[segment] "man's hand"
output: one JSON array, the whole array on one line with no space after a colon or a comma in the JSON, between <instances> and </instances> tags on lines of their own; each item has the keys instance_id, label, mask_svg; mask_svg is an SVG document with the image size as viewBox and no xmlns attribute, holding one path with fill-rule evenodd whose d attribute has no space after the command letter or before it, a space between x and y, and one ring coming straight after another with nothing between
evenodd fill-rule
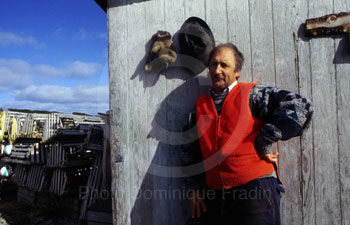
<instances>
[{"instance_id":1,"label":"man's hand","mask_svg":"<svg viewBox=\"0 0 350 225\"><path fill-rule=\"evenodd\" d=\"M277 163L278 159L278 157L279 153L277 151L276 153L266 154L260 154L261 158L268 162L275 163Z\"/></svg>"},{"instance_id":2,"label":"man's hand","mask_svg":"<svg viewBox=\"0 0 350 225\"><path fill-rule=\"evenodd\" d=\"M201 215L201 211L206 212L206 207L205 203L203 199L203 191L201 190L195 190L190 192L190 206L192 214L192 218L196 218L195 217L199 218Z\"/></svg>"}]
</instances>

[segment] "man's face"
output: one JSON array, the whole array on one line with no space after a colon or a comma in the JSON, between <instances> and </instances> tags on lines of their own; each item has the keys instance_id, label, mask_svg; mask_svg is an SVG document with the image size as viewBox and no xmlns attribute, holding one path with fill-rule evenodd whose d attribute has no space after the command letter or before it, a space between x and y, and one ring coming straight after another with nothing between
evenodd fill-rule
<instances>
[{"instance_id":1,"label":"man's face","mask_svg":"<svg viewBox=\"0 0 350 225\"><path fill-rule=\"evenodd\" d=\"M212 57L209 64L209 75L212 82L212 84L213 88L216 93L220 93L226 88L234 82L235 82L240 73L240 71L236 72L234 72L236 64L236 62L233 51L229 48L224 47L217 50Z\"/></svg>"}]
</instances>

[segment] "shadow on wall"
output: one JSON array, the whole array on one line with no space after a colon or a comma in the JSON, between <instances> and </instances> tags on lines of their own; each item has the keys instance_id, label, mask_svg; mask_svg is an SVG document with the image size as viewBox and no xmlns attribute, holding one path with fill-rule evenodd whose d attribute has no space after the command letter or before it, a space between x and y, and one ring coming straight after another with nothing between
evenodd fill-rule
<instances>
[{"instance_id":1,"label":"shadow on wall","mask_svg":"<svg viewBox=\"0 0 350 225\"><path fill-rule=\"evenodd\" d=\"M299 26L298 32L298 36L301 40L305 42L309 42L311 38L312 39L321 39L319 38L326 39L333 39L333 40L337 39L341 39L338 46L333 59L333 64L350 64L350 35L342 34L344 35L333 35L317 37L310 38L310 37L305 36L306 25L304 23Z\"/></svg>"},{"instance_id":2,"label":"shadow on wall","mask_svg":"<svg viewBox=\"0 0 350 225\"><path fill-rule=\"evenodd\" d=\"M186 125L189 113L194 110L196 99L209 90L210 83L207 77L207 70L203 70L203 64L194 58L179 54L178 32L176 32L172 38L177 56L177 60L166 69L154 70L150 72L145 72L145 66L149 51L153 43L150 39L145 45L145 55L130 78L132 80L137 79L142 82L144 89L154 87L161 76L164 76L168 80L180 80L184 82L168 94L161 103L151 122L151 128L150 132L145 134L146 138L157 140L156 149L141 185L139 189L135 190L137 192L137 196L132 208L131 215L131 225L163 225L167 224L176 225L183 225L190 218L189 211L189 202L187 198L188 192L185 187L184 182L184 178L180 177L181 171L181 147L183 143L183 138L182 134L184 126ZM196 65L202 66L197 71L202 71L201 73L191 72L198 68Z\"/></svg>"},{"instance_id":3,"label":"shadow on wall","mask_svg":"<svg viewBox=\"0 0 350 225\"><path fill-rule=\"evenodd\" d=\"M181 58L181 54L180 56L177 49L176 48L177 56L178 58L174 64L170 64L168 68L167 69L157 68L154 69L150 72L146 72L145 69L145 65L148 57L149 51L151 48L153 44L152 40L149 40L145 45L145 51L144 56L137 66L135 71L133 74L130 79L133 80L137 78L138 76L139 81L143 82L143 85L144 89L151 87L152 87L156 84L160 77L161 76L165 76L167 80L174 79L179 79L184 81L193 78L195 75L189 70L184 67L179 58Z\"/></svg>"},{"instance_id":4,"label":"shadow on wall","mask_svg":"<svg viewBox=\"0 0 350 225\"><path fill-rule=\"evenodd\" d=\"M178 178L164 177L153 175L149 168L142 182L141 186L137 191L137 196L131 211L131 225L162 225L166 224L179 225L184 225L189 217L189 203L186 196L187 195L183 180L182 178ZM173 164L178 163L178 159L179 155L175 148L170 148L165 144L159 143L154 157L151 164L166 164L170 159Z\"/></svg>"},{"instance_id":5,"label":"shadow on wall","mask_svg":"<svg viewBox=\"0 0 350 225\"><path fill-rule=\"evenodd\" d=\"M144 66L140 66L139 71L135 71L133 78L137 73L143 82L146 88L149 84L146 80L157 80L148 77L150 76L166 76L167 79L179 79L186 80L184 83L172 91L162 102L151 123L152 128L147 137L158 141L157 147L141 186L137 191L137 197L131 212L131 224L136 225L159 225L168 224L179 225L185 224L187 219L189 219L189 203L187 199L188 191L185 187L183 178L178 177L179 170L174 167L181 167L181 158L182 130L186 123L189 112L193 111L196 99L208 90L209 86L206 76L206 71L199 75L194 77L190 72L179 67L173 67L160 74L153 73L145 74L142 71ZM142 215L150 211L152 215ZM147 76L148 78L143 79L143 76Z\"/></svg>"},{"instance_id":6,"label":"shadow on wall","mask_svg":"<svg viewBox=\"0 0 350 225\"><path fill-rule=\"evenodd\" d=\"M346 35L348 36L343 37L341 41L340 41L334 58L333 61L334 64L349 64L350 62L350 35Z\"/></svg>"},{"instance_id":7,"label":"shadow on wall","mask_svg":"<svg viewBox=\"0 0 350 225\"><path fill-rule=\"evenodd\" d=\"M157 67L150 72L145 72L145 66L148 56L149 52L152 47L153 42L151 38L145 45L145 51L144 56L137 66L135 71L130 79L133 80L138 77L139 81L142 81L144 89L154 86L157 82L161 76L165 76L167 80L172 79L188 80L194 78L197 74L201 74L204 78L200 82L207 86L211 85L206 80L207 73L205 69L206 67L202 62L194 58L180 53L179 40L178 41L179 31L173 35L172 39L175 51L177 55L177 60L166 69L162 68L163 67L157 68Z\"/></svg>"}]
</instances>

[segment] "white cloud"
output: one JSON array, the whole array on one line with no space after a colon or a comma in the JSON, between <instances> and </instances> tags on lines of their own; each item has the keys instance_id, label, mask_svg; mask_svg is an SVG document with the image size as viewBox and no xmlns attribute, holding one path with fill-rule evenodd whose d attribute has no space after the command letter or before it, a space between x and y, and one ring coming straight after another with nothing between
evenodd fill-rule
<instances>
[{"instance_id":1,"label":"white cloud","mask_svg":"<svg viewBox=\"0 0 350 225\"><path fill-rule=\"evenodd\" d=\"M29 69L30 71L31 66L29 63L23 60L17 59L4 59L0 58L0 67L3 68L7 68L16 73L26 73Z\"/></svg>"},{"instance_id":2,"label":"white cloud","mask_svg":"<svg viewBox=\"0 0 350 225\"><path fill-rule=\"evenodd\" d=\"M56 111L69 113L74 112L81 112L91 114L97 114L97 112L105 113L109 107L109 90L108 85L104 86L82 85L74 87L67 87L56 85L30 85L22 90L18 90L13 92L14 101L0 101L0 107L7 108L23 108L41 110Z\"/></svg>"},{"instance_id":3,"label":"white cloud","mask_svg":"<svg viewBox=\"0 0 350 225\"><path fill-rule=\"evenodd\" d=\"M40 76L49 78L54 77L73 77L84 78L91 77L95 75L100 73L103 68L102 64L88 62L76 61L66 65L62 67L57 67L45 64L37 65L32 65L27 62L23 60L13 59L0 59L0 75L2 83L0 83L0 89L20 88L29 84L31 78ZM12 85L7 85L10 81ZM4 82L4 79L8 81Z\"/></svg>"},{"instance_id":4,"label":"white cloud","mask_svg":"<svg viewBox=\"0 0 350 225\"><path fill-rule=\"evenodd\" d=\"M97 37L101 39L106 39L107 41L108 37L108 33L106 32L99 32L98 34L97 32Z\"/></svg>"},{"instance_id":5,"label":"white cloud","mask_svg":"<svg viewBox=\"0 0 350 225\"><path fill-rule=\"evenodd\" d=\"M62 28L59 28L55 29L53 33L54 37L61 39L65 39L64 29Z\"/></svg>"},{"instance_id":6,"label":"white cloud","mask_svg":"<svg viewBox=\"0 0 350 225\"><path fill-rule=\"evenodd\" d=\"M87 63L79 61L76 61L72 63L64 68L65 71L68 76L77 76L88 77L93 75L97 72L102 69L102 65L94 63Z\"/></svg>"},{"instance_id":7,"label":"white cloud","mask_svg":"<svg viewBox=\"0 0 350 225\"><path fill-rule=\"evenodd\" d=\"M103 32L89 31L83 28L81 28L77 30L69 31L63 28L58 28L54 30L53 35L55 37L61 39L66 40L70 39L75 41L88 40L107 40L108 38L108 34L107 32Z\"/></svg>"},{"instance_id":8,"label":"white cloud","mask_svg":"<svg viewBox=\"0 0 350 225\"><path fill-rule=\"evenodd\" d=\"M35 66L34 71L36 73L39 75L44 76L53 76L74 77L90 77L94 75L102 69L102 65L95 63L91 63L79 61L76 61L61 68L43 64Z\"/></svg>"},{"instance_id":9,"label":"white cloud","mask_svg":"<svg viewBox=\"0 0 350 225\"><path fill-rule=\"evenodd\" d=\"M107 40L108 34L107 36L107 32L92 32L88 31L83 28L80 28L73 36L73 40L84 40L89 39L93 40L100 39Z\"/></svg>"},{"instance_id":10,"label":"white cloud","mask_svg":"<svg viewBox=\"0 0 350 225\"><path fill-rule=\"evenodd\" d=\"M81 39L82 40L87 38L89 34L88 33L85 29L80 29L78 32L77 36L74 38Z\"/></svg>"},{"instance_id":11,"label":"white cloud","mask_svg":"<svg viewBox=\"0 0 350 225\"><path fill-rule=\"evenodd\" d=\"M44 45L40 43L39 43L35 37L28 35L20 35L9 32L0 32L0 46L2 47L6 47L12 45L19 46L23 46L28 45L36 47L41 47Z\"/></svg>"},{"instance_id":12,"label":"white cloud","mask_svg":"<svg viewBox=\"0 0 350 225\"><path fill-rule=\"evenodd\" d=\"M0 79L1 77L0 86L0 91L4 91L12 89L18 89L23 88L30 84L31 82L31 76L30 71L31 65L26 62L22 60L8 60L0 59Z\"/></svg>"},{"instance_id":13,"label":"white cloud","mask_svg":"<svg viewBox=\"0 0 350 225\"><path fill-rule=\"evenodd\" d=\"M46 81L42 79L44 75L50 80L53 76L62 78L62 80L67 77L86 77L100 74L103 70L103 66L99 64L76 61L65 66L61 67L56 67L44 64L40 65L32 65L24 60L14 59L0 59L0 90L3 94L0 97L0 107L5 108L24 108L42 110L57 111L70 113L71 112L83 112L91 114L95 114L98 112L106 112L108 109L108 97L109 93L108 84L104 84L90 85L86 84L73 87L68 87L56 85L42 85L34 84L34 81L39 81L42 84Z\"/></svg>"},{"instance_id":14,"label":"white cloud","mask_svg":"<svg viewBox=\"0 0 350 225\"><path fill-rule=\"evenodd\" d=\"M42 85L34 86L36 85L31 85L22 90L15 91L14 94L15 99L18 100L23 101L23 100L36 102L47 103L72 104L70 103L85 103L108 102L108 98L109 92L108 86L102 86L82 85L74 87L67 87L55 85Z\"/></svg>"},{"instance_id":15,"label":"white cloud","mask_svg":"<svg viewBox=\"0 0 350 225\"><path fill-rule=\"evenodd\" d=\"M8 109L9 108L22 109L41 110L54 111L66 113L78 112L85 113L92 115L96 115L99 112L104 113L108 110L109 106L108 102L87 103L85 102L72 104L72 103L63 104L55 103L47 103L28 101L1 101L0 104L0 108L4 108Z\"/></svg>"}]
</instances>

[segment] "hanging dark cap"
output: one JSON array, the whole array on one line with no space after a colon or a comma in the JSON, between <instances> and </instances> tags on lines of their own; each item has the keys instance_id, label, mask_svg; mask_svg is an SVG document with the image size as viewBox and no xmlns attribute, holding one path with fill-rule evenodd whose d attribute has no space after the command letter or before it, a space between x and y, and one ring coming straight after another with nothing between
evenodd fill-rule
<instances>
[{"instance_id":1,"label":"hanging dark cap","mask_svg":"<svg viewBox=\"0 0 350 225\"><path fill-rule=\"evenodd\" d=\"M200 73L208 66L209 56L211 52L215 46L215 41L214 36L211 30L205 21L197 17L189 17L184 23L178 33L179 43L181 58L181 64L196 74Z\"/></svg>"}]
</instances>

